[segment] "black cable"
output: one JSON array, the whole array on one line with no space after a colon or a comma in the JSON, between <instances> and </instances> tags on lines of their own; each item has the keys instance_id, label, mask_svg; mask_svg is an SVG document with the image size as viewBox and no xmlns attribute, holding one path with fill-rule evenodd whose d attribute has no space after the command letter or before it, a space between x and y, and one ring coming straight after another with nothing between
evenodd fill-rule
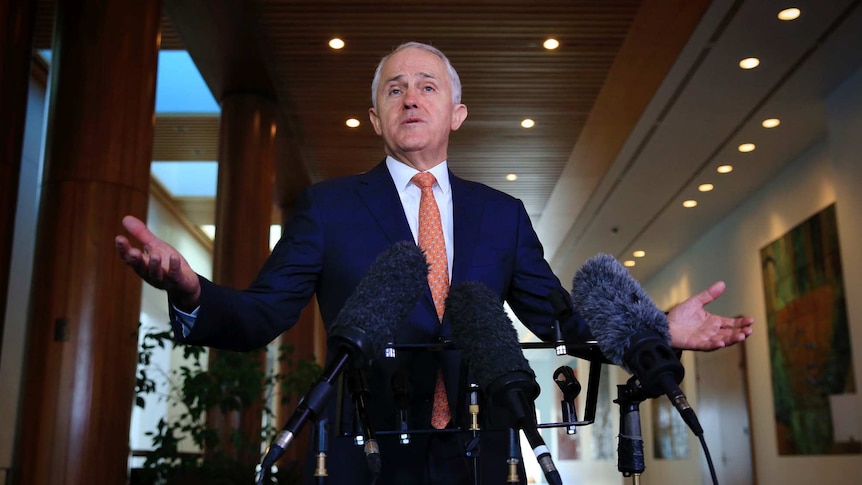
<instances>
[{"instance_id":1,"label":"black cable","mask_svg":"<svg viewBox=\"0 0 862 485\"><path fill-rule=\"evenodd\" d=\"M702 448L707 462L711 477L713 485L718 485L717 477L713 462L707 445L702 433L698 437L701 443Z\"/></svg>"}]
</instances>

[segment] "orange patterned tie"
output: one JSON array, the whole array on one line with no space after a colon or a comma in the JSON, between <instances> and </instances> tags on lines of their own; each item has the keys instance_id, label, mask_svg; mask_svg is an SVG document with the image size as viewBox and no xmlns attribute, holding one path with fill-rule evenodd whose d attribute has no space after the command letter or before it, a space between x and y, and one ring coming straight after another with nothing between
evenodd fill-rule
<instances>
[{"instance_id":1,"label":"orange patterned tie","mask_svg":"<svg viewBox=\"0 0 862 485\"><path fill-rule=\"evenodd\" d=\"M433 185L436 181L434 175L426 172L416 174L411 181L421 189L419 216L418 245L424 251L426 259L429 265L428 280L436 310L438 319L442 321L446 299L449 287L448 266L448 261L439 210L433 194ZM432 413L431 424L436 430L445 428L451 417L445 388L442 373L438 370Z\"/></svg>"}]
</instances>

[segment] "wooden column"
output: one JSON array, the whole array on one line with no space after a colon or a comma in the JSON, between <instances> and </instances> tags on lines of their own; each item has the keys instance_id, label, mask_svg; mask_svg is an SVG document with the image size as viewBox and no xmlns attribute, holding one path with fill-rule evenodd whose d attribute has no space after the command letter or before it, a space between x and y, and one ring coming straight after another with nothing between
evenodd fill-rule
<instances>
[{"instance_id":1,"label":"wooden column","mask_svg":"<svg viewBox=\"0 0 862 485\"><path fill-rule=\"evenodd\" d=\"M28 0L7 0L0 3L0 25L3 31L0 35L0 115L0 145L3 149L0 153L0 234L4 235L0 240L0 349L2 349L12 247L21 163L22 148L32 52L33 30L35 14L35 2Z\"/></svg>"},{"instance_id":2,"label":"wooden column","mask_svg":"<svg viewBox=\"0 0 862 485\"><path fill-rule=\"evenodd\" d=\"M298 150L299 143L295 140L289 129L282 129L277 133L276 141L275 188L275 201L281 212L281 223L285 224L293 214L296 201L301 191L312 183L307 169L303 163L302 158ZM289 124L280 118L280 126L284 127Z\"/></svg>"},{"instance_id":3,"label":"wooden column","mask_svg":"<svg viewBox=\"0 0 862 485\"><path fill-rule=\"evenodd\" d=\"M53 46L44 177L38 227L21 417L13 482L22 485L122 484L127 482L129 427L134 391L141 280L118 259L113 242L123 215L130 213L142 218L146 215L153 130L155 89L161 1L81 0L58 2Z\"/></svg>"},{"instance_id":4,"label":"wooden column","mask_svg":"<svg viewBox=\"0 0 862 485\"><path fill-rule=\"evenodd\" d=\"M216 207L216 233L214 245L214 260L213 275L215 283L239 289L247 287L253 280L269 254L269 234L272 217L274 174L274 142L277 130L276 104L273 100L253 94L232 94L222 98L218 183ZM262 410L259 406L239 414L222 415L217 409L208 413L208 422L220 431L220 441L228 453L253 465L261 458L258 451L247 457L230 448L230 433L237 427L252 437L259 436ZM263 366L263 353L250 357L259 359ZM211 352L211 359L219 359L219 352Z\"/></svg>"}]
</instances>

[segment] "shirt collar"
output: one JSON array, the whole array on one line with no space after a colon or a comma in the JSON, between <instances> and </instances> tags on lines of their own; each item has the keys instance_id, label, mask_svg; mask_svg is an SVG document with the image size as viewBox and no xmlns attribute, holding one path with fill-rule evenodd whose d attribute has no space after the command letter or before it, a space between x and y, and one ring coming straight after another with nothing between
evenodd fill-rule
<instances>
[{"instance_id":1,"label":"shirt collar","mask_svg":"<svg viewBox=\"0 0 862 485\"><path fill-rule=\"evenodd\" d=\"M395 159L391 156L387 156L386 161L386 165L399 192L405 191L411 184L412 177L419 171L408 165ZM446 195L450 190L449 171L448 173L447 162L445 160L427 171L434 175L441 190Z\"/></svg>"}]
</instances>

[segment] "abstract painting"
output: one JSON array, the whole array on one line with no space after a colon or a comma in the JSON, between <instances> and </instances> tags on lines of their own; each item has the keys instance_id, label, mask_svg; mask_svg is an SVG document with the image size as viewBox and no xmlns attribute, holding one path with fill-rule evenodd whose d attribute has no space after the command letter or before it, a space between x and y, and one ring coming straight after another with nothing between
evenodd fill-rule
<instances>
[{"instance_id":1,"label":"abstract painting","mask_svg":"<svg viewBox=\"0 0 862 485\"><path fill-rule=\"evenodd\" d=\"M779 238L760 250L760 255L767 320L778 455L815 455L860 453L859 416L855 406L845 405L857 399L848 322L835 205L833 204L801 223Z\"/></svg>"}]
</instances>

